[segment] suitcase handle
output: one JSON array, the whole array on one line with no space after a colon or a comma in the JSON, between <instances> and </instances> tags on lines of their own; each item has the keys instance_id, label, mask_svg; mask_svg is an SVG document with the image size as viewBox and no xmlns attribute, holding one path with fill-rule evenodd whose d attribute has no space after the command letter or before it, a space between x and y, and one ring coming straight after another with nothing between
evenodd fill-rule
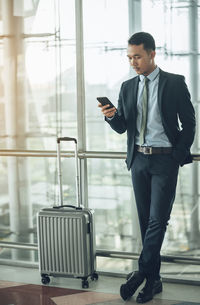
<instances>
[{"instance_id":1,"label":"suitcase handle","mask_svg":"<svg viewBox=\"0 0 200 305\"><path fill-rule=\"evenodd\" d=\"M76 138L66 137L59 137L58 139L57 137L57 141L58 145L61 141L74 141L77 145L77 139Z\"/></svg>"},{"instance_id":2,"label":"suitcase handle","mask_svg":"<svg viewBox=\"0 0 200 305\"><path fill-rule=\"evenodd\" d=\"M82 207L78 207L71 205L63 205L61 206L55 206L52 208L59 209L65 207L72 208L78 210L82 210Z\"/></svg>"},{"instance_id":3,"label":"suitcase handle","mask_svg":"<svg viewBox=\"0 0 200 305\"><path fill-rule=\"evenodd\" d=\"M64 137L60 137L58 138L57 139L57 154L58 168L58 172L59 190L59 206L64 206L63 203L63 199L62 180L61 161L60 142L63 141L73 141L75 145L75 162L76 180L76 199L78 207L79 209L81 206L82 201L81 199L80 182L79 184L80 174L80 170L78 162L78 157L77 142L76 138Z\"/></svg>"}]
</instances>

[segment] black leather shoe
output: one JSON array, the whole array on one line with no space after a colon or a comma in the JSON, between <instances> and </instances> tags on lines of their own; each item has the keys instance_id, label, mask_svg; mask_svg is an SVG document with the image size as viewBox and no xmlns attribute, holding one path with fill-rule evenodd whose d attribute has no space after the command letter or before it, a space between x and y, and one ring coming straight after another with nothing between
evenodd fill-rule
<instances>
[{"instance_id":1,"label":"black leather shoe","mask_svg":"<svg viewBox=\"0 0 200 305\"><path fill-rule=\"evenodd\" d=\"M155 280L153 286L154 291L154 295L159 293L162 292L163 289L161 277L159 280ZM127 275L127 280L135 273L133 272L132 272Z\"/></svg>"},{"instance_id":2,"label":"black leather shoe","mask_svg":"<svg viewBox=\"0 0 200 305\"><path fill-rule=\"evenodd\" d=\"M138 288L143 282L145 278L144 274L138 271L132 273L131 278L130 276L126 283L121 285L120 290L120 295L124 301L128 299L133 296L133 295Z\"/></svg>"},{"instance_id":3,"label":"black leather shoe","mask_svg":"<svg viewBox=\"0 0 200 305\"><path fill-rule=\"evenodd\" d=\"M139 303L145 303L151 300L152 300L154 295L159 293L162 292L162 282L161 280L157 280L153 282L147 281L144 287L139 293L136 300L138 304Z\"/></svg>"}]
</instances>

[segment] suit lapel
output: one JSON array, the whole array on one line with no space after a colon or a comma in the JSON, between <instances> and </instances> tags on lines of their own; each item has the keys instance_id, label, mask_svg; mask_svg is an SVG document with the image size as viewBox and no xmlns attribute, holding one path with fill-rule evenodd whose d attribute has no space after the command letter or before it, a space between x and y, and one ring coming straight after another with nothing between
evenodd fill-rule
<instances>
[{"instance_id":1,"label":"suit lapel","mask_svg":"<svg viewBox=\"0 0 200 305\"><path fill-rule=\"evenodd\" d=\"M158 88L158 101L159 109L162 116L162 100L164 99L162 99L164 88L166 84L167 80L167 78L165 74L165 72L160 69L160 74Z\"/></svg>"},{"instance_id":2,"label":"suit lapel","mask_svg":"<svg viewBox=\"0 0 200 305\"><path fill-rule=\"evenodd\" d=\"M134 108L133 106L134 110L137 105L137 96L139 81L139 76L138 76L134 78L133 81L133 97L131 99L134 103Z\"/></svg>"}]
</instances>

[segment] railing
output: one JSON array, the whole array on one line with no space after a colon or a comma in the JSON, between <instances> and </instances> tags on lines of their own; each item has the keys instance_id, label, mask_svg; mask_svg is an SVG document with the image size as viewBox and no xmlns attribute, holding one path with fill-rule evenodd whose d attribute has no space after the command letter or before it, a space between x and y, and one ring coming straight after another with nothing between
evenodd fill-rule
<instances>
[{"instance_id":1,"label":"railing","mask_svg":"<svg viewBox=\"0 0 200 305\"><path fill-rule=\"evenodd\" d=\"M54 150L11 150L7 149L5 150L0 150L0 156L5 156L24 157L56 157L58 153ZM126 153L124 152L108 152L94 151L80 152L79 150L78 155L79 159L88 158L98 158L119 159L125 159L126 157ZM61 156L62 157L71 158L69 157L74 157L74 152L72 151L62 151ZM193 160L194 161L200 161L200 154L192 154Z\"/></svg>"},{"instance_id":2,"label":"railing","mask_svg":"<svg viewBox=\"0 0 200 305\"><path fill-rule=\"evenodd\" d=\"M101 257L113 258L130 259L138 259L139 257L140 256L136 253L128 252L115 251L101 250L97 250L96 252L96 256ZM162 255L162 261L165 262L170 262L179 261L185 263L190 263L188 262L195 264L200 265L200 257L192 256L194 257L189 257L173 255ZM38 251L38 244L17 243L15 242L6 242L0 241L0 247L5 248L19 249L28 250Z\"/></svg>"}]
</instances>

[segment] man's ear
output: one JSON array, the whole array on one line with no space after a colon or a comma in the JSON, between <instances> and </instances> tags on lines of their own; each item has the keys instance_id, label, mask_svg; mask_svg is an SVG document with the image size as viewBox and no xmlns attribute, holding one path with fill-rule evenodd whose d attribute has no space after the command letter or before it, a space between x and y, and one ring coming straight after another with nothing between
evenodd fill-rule
<instances>
[{"instance_id":1,"label":"man's ear","mask_svg":"<svg viewBox=\"0 0 200 305\"><path fill-rule=\"evenodd\" d=\"M156 54L156 52L155 51L151 51L151 59L154 59Z\"/></svg>"}]
</instances>

